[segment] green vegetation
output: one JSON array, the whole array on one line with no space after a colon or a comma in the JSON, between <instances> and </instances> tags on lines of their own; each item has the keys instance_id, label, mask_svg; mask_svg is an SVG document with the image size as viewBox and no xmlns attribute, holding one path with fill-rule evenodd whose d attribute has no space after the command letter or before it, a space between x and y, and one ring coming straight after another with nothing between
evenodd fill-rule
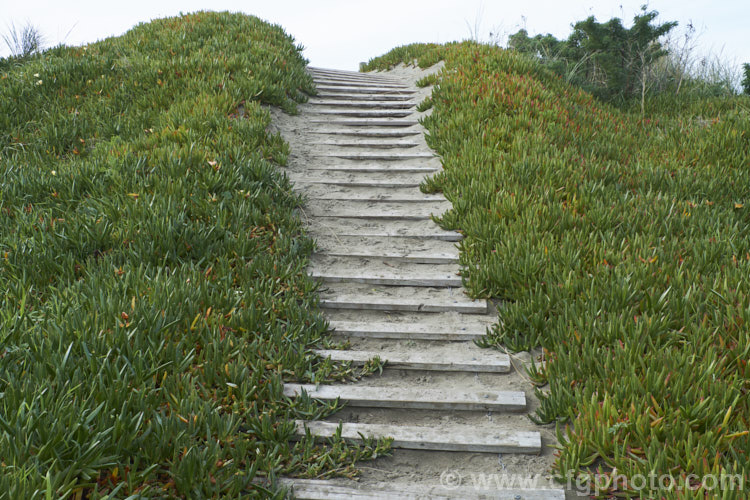
<instances>
[{"instance_id":1,"label":"green vegetation","mask_svg":"<svg viewBox=\"0 0 750 500\"><path fill-rule=\"evenodd\" d=\"M480 344L522 350L542 346L543 358L529 373L535 382L549 389L537 392L542 404L533 420L544 423L558 422L560 447L554 471L563 477L592 478L590 474L634 476L666 473L679 481L696 474L695 491L661 491L656 497L745 499L750 483L750 216L750 100L746 97L688 99L671 110L652 104L646 117L607 105L569 83L534 58L492 46L466 42L442 46L417 44L399 48L368 63L366 70L384 69L396 63L417 61L424 68L442 59L447 63L431 96L432 115L424 119L428 142L442 157L444 170L422 184L425 191L443 191L454 207L437 220L444 228L461 230L466 237L460 245L464 282L471 296L503 298L498 324ZM739 484L720 492L700 487L700 479L710 474L739 474ZM620 482L601 489L603 495L654 497L652 491L637 491L634 482Z\"/></svg>"},{"instance_id":2,"label":"green vegetation","mask_svg":"<svg viewBox=\"0 0 750 500\"><path fill-rule=\"evenodd\" d=\"M310 477L354 474L353 462L383 452L386 442L369 442L358 448L333 438L327 447L314 445L310 437L290 444L295 419L322 416L336 408L303 398L291 401L282 395L282 379L316 381L356 376L350 368L318 359L310 350L321 344L327 325L318 311L314 282L303 272L312 246L293 210L301 202L275 164L284 162L289 149L280 136L267 132L271 116L260 104L277 105L290 112L314 88L299 49L282 29L253 17L224 13L198 13L139 25L124 35L84 47L51 49L21 62L4 60L0 66L0 446L0 498L124 498L129 496L197 498L282 495L274 477L280 473Z\"/></svg>"},{"instance_id":3,"label":"green vegetation","mask_svg":"<svg viewBox=\"0 0 750 500\"><path fill-rule=\"evenodd\" d=\"M631 28L625 28L619 18L614 18L605 23L598 23L593 16L574 24L573 31L567 40L561 41L549 34L530 38L524 29L509 37L509 47L519 52L532 55L554 71L564 76L566 80L579 86L600 98L611 100L640 96L646 89L649 70L660 59L668 54L659 41L677 25L676 21L656 25L652 24L658 15L656 11L646 11L644 7L641 15L635 15Z\"/></svg>"},{"instance_id":4,"label":"green vegetation","mask_svg":"<svg viewBox=\"0 0 750 500\"><path fill-rule=\"evenodd\" d=\"M671 34L677 22L655 23L659 12L647 10L645 5L627 29L618 17L600 24L593 16L574 24L572 33L566 40L559 40L549 34L530 37L523 29L509 37L508 46L514 50L532 57L571 83L606 101L620 105L638 104L641 114L658 113L672 106L681 107L692 99L713 96L730 96L735 94L738 80L735 68L716 58L705 56L698 62L695 53L695 27L691 24L687 24L680 40ZM647 100L656 98L659 102L649 108Z\"/></svg>"},{"instance_id":5,"label":"green vegetation","mask_svg":"<svg viewBox=\"0 0 750 500\"><path fill-rule=\"evenodd\" d=\"M22 61L28 58L42 50L44 43L44 38L39 30L31 24L27 23L22 27L18 27L12 22L8 28L7 33L3 34L2 38L9 50L11 54L9 61L15 60Z\"/></svg>"}]
</instances>

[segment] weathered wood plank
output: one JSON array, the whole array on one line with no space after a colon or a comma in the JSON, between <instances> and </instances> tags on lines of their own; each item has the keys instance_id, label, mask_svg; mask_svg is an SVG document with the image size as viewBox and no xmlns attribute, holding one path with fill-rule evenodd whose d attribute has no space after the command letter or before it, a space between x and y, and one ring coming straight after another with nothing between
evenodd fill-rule
<instances>
[{"instance_id":1,"label":"weathered wood plank","mask_svg":"<svg viewBox=\"0 0 750 500\"><path fill-rule=\"evenodd\" d=\"M351 283L362 283L374 285L444 287L461 287L461 277L457 275L459 269L456 264L431 264L396 261L386 262L381 258L345 256L334 256L323 254L315 254L311 260L308 271L311 276L318 280L330 283L344 282Z\"/></svg>"},{"instance_id":2,"label":"weathered wood plank","mask_svg":"<svg viewBox=\"0 0 750 500\"><path fill-rule=\"evenodd\" d=\"M340 236L324 235L316 237L316 254L340 257L357 257L376 258L403 261L410 263L441 264L457 263L459 256L458 250L453 242L424 238L390 238L359 236Z\"/></svg>"},{"instance_id":3,"label":"weathered wood plank","mask_svg":"<svg viewBox=\"0 0 750 500\"><path fill-rule=\"evenodd\" d=\"M333 436L340 424L343 438L353 441L361 441L360 433L366 437L394 437L393 447L404 449L454 451L498 453L516 453L539 454L541 450L541 435L536 431L511 431L490 427L484 427L451 425L444 428L435 428L416 426L405 426L374 424L346 423L339 424L319 421L298 421L296 434L303 436L307 428L315 437L326 438Z\"/></svg>"},{"instance_id":4,"label":"weathered wood plank","mask_svg":"<svg viewBox=\"0 0 750 500\"><path fill-rule=\"evenodd\" d=\"M329 401L339 399L349 406L359 407L438 410L479 411L522 411L526 409L526 398L524 393L520 391L452 392L448 390L416 387L384 387L353 385L284 384L284 395L288 397L298 396L304 391L312 398Z\"/></svg>"},{"instance_id":5,"label":"weathered wood plank","mask_svg":"<svg viewBox=\"0 0 750 500\"><path fill-rule=\"evenodd\" d=\"M440 371L461 371L491 373L506 373L510 371L511 367L509 356L493 350L482 349L473 345L465 349L459 349L453 346L434 348L423 348L419 351L397 352L338 350L319 350L315 351L319 356L336 361L349 361L360 366L376 356L387 362L386 368L413 370Z\"/></svg>"},{"instance_id":6,"label":"weathered wood plank","mask_svg":"<svg viewBox=\"0 0 750 500\"><path fill-rule=\"evenodd\" d=\"M361 93L366 94L391 94L408 95L410 96L416 93L414 90L403 88L395 88L374 84L369 86L362 86L328 85L316 85L316 89L320 92L335 93L357 94Z\"/></svg>"},{"instance_id":7,"label":"weathered wood plank","mask_svg":"<svg viewBox=\"0 0 750 500\"><path fill-rule=\"evenodd\" d=\"M349 485L343 484L336 484L331 481L321 480L287 479L282 477L281 483L292 490L294 497L303 500L467 500L565 500L565 492L561 489L530 488L514 489L516 488L483 490L466 486L461 486L454 488L445 488L441 486L430 486L396 484L392 483L375 485L369 484L362 484L351 481Z\"/></svg>"},{"instance_id":8,"label":"weathered wood plank","mask_svg":"<svg viewBox=\"0 0 750 500\"><path fill-rule=\"evenodd\" d=\"M354 309L388 311L433 312L449 312L485 314L489 306L487 300L473 300L467 297L460 289L450 288L382 286L375 288L369 285L350 283L330 283L320 293L321 298L320 303L321 307L333 309Z\"/></svg>"},{"instance_id":9,"label":"weathered wood plank","mask_svg":"<svg viewBox=\"0 0 750 500\"><path fill-rule=\"evenodd\" d=\"M326 119L311 119L309 123L346 126L398 127L410 127L418 124L418 120L399 118L330 118Z\"/></svg>"}]
</instances>

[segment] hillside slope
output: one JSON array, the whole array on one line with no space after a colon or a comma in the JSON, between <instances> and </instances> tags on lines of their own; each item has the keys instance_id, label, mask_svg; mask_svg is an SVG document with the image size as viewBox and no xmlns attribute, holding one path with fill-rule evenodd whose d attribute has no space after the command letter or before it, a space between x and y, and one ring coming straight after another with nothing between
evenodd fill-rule
<instances>
[{"instance_id":1,"label":"hillside slope","mask_svg":"<svg viewBox=\"0 0 750 500\"><path fill-rule=\"evenodd\" d=\"M312 246L294 211L300 200L276 164L285 162L289 146L268 130L270 115L260 104L279 106L289 112L314 89L299 48L283 30L248 15L203 12L139 25L122 36L81 47L56 47L27 61L3 60L0 66L0 436L0 498L167 497L195 498L281 495L274 477L280 473L310 477L353 473L352 461L369 455L373 446L349 447L334 438L326 449L306 439L290 444L295 419L324 415L334 407L303 399L293 402L283 396L282 378L309 382L351 376L350 370L313 355L327 326L318 311L314 282L304 272Z\"/></svg>"},{"instance_id":2,"label":"hillside slope","mask_svg":"<svg viewBox=\"0 0 750 500\"><path fill-rule=\"evenodd\" d=\"M442 59L447 63L423 109L431 106L434 112L424 120L430 146L442 155L444 170L423 184L425 192L442 191L454 206L438 220L443 227L465 233L460 247L464 283L474 296L502 298L498 324L482 344L523 350L541 345L546 353L529 375L542 387L538 422L560 422L560 449L555 472L563 478L575 478L601 494L648 495L635 480L652 472L673 478L676 485L700 487L694 496L713 495L722 474L738 475L722 490L723 498L742 498L750 483L750 396L749 277L750 265L750 119L748 98L696 101L643 119L606 105L568 85L534 61L495 47L466 42L443 45L422 44L400 47L368 63L366 70L385 69L397 63L417 61L424 68ZM669 498L687 498L675 489L659 493Z\"/></svg>"}]
</instances>

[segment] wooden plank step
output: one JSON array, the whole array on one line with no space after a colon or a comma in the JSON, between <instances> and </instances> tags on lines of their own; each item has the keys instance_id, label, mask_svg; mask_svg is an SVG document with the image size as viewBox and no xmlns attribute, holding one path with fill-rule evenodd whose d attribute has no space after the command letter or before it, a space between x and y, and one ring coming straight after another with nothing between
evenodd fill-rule
<instances>
[{"instance_id":1,"label":"wooden plank step","mask_svg":"<svg viewBox=\"0 0 750 500\"><path fill-rule=\"evenodd\" d=\"M347 109L336 108L332 109L316 109L311 113L315 115L332 116L344 116L351 117L374 118L382 118L386 117L397 118L402 118L410 116L413 112L411 110L395 109L363 109L359 110L355 109Z\"/></svg>"},{"instance_id":2,"label":"wooden plank step","mask_svg":"<svg viewBox=\"0 0 750 500\"><path fill-rule=\"evenodd\" d=\"M327 401L339 400L352 407L468 411L494 411L505 412L524 411L526 407L525 393L521 391L493 391L471 392L419 387L386 387L354 385L284 384L284 395L291 398L298 396L304 391L312 398Z\"/></svg>"},{"instance_id":3,"label":"wooden plank step","mask_svg":"<svg viewBox=\"0 0 750 500\"><path fill-rule=\"evenodd\" d=\"M354 137L383 138L399 138L423 134L419 129L406 129L402 128L392 129L361 129L349 128L329 129L322 128L311 131L312 134Z\"/></svg>"},{"instance_id":4,"label":"wooden plank step","mask_svg":"<svg viewBox=\"0 0 750 500\"><path fill-rule=\"evenodd\" d=\"M420 347L420 351L402 352L393 352L346 350L315 350L316 354L324 358L329 358L333 361L349 361L356 365L362 365L376 357L387 362L386 368L433 371L458 371L492 373L509 373L511 368L509 355L492 350L479 348L471 344L472 349L457 349L455 345L441 346L434 348Z\"/></svg>"},{"instance_id":5,"label":"wooden plank step","mask_svg":"<svg viewBox=\"0 0 750 500\"><path fill-rule=\"evenodd\" d=\"M410 94L394 94L372 93L365 94L363 93L350 93L336 92L320 91L320 88L315 96L315 97L322 98L331 98L339 100L355 100L396 101L410 101L414 97Z\"/></svg>"},{"instance_id":6,"label":"wooden plank step","mask_svg":"<svg viewBox=\"0 0 750 500\"><path fill-rule=\"evenodd\" d=\"M374 84L367 86L326 85L316 85L316 90L320 92L325 92L329 94L366 94L370 95L391 94L407 95L411 96L417 92L407 88L395 88L387 86L383 86L376 84Z\"/></svg>"},{"instance_id":7,"label":"wooden plank step","mask_svg":"<svg viewBox=\"0 0 750 500\"><path fill-rule=\"evenodd\" d=\"M404 85L403 81L392 76L382 75L377 75L358 73L345 73L326 71L319 71L315 70L309 72L314 79L331 79L347 81L365 82L370 81Z\"/></svg>"},{"instance_id":8,"label":"wooden plank step","mask_svg":"<svg viewBox=\"0 0 750 500\"><path fill-rule=\"evenodd\" d=\"M386 238L378 237L333 235L316 237L316 253L332 256L338 256L380 258L395 260L401 260L413 263L444 264L457 263L459 258L458 250L453 242L430 239L410 238Z\"/></svg>"},{"instance_id":9,"label":"wooden plank step","mask_svg":"<svg viewBox=\"0 0 750 500\"><path fill-rule=\"evenodd\" d=\"M417 103L413 101L356 101L348 100L326 99L310 98L307 103L316 106L339 107L364 108L395 109L406 109L415 107Z\"/></svg>"},{"instance_id":10,"label":"wooden plank step","mask_svg":"<svg viewBox=\"0 0 750 500\"><path fill-rule=\"evenodd\" d=\"M369 152L349 151L330 151L330 152L318 155L318 157L337 158L356 160L390 161L407 160L413 160L437 158L435 154L431 152L423 152L419 151L409 152L397 152L399 151L389 152L373 151Z\"/></svg>"},{"instance_id":11,"label":"wooden plank step","mask_svg":"<svg viewBox=\"0 0 750 500\"><path fill-rule=\"evenodd\" d=\"M431 220L432 215L438 216L452 208L451 202L445 201L403 202L348 200L314 200L307 201L305 211L308 216L325 218L338 217L351 217L363 219L406 220Z\"/></svg>"},{"instance_id":12,"label":"wooden plank step","mask_svg":"<svg viewBox=\"0 0 750 500\"><path fill-rule=\"evenodd\" d=\"M348 78L358 80L373 80L400 83L399 79L389 75L357 72L353 71L339 70L334 70L323 68L308 67L307 69L309 73L314 76L320 75L321 76L326 76L340 78Z\"/></svg>"},{"instance_id":13,"label":"wooden plank step","mask_svg":"<svg viewBox=\"0 0 750 500\"><path fill-rule=\"evenodd\" d=\"M351 138L347 139L339 139L316 142L312 144L319 145L341 147L379 149L401 149L418 147L420 143L410 140L388 139L375 139L371 138L365 139L358 139Z\"/></svg>"},{"instance_id":14,"label":"wooden plank step","mask_svg":"<svg viewBox=\"0 0 750 500\"><path fill-rule=\"evenodd\" d=\"M477 489L471 486L460 486L447 488L443 486L389 483L385 484L363 484L353 481L348 481L349 484L339 484L329 480L287 479L283 477L280 481L282 485L290 489L294 497L301 500L469 500L549 500L565 500L565 490L554 488L527 488L497 489L493 481L490 490ZM515 485L509 480L508 484Z\"/></svg>"},{"instance_id":15,"label":"wooden plank step","mask_svg":"<svg viewBox=\"0 0 750 500\"><path fill-rule=\"evenodd\" d=\"M486 326L481 323L469 325L455 325L447 324L439 325L431 324L396 322L373 322L339 321L328 320L335 334L348 337L359 338L405 340L456 341L472 341L484 337L486 333Z\"/></svg>"},{"instance_id":16,"label":"wooden plank step","mask_svg":"<svg viewBox=\"0 0 750 500\"><path fill-rule=\"evenodd\" d=\"M433 202L446 202L445 198L441 193L427 194L421 192L418 188L410 187L397 187L386 188L362 186L347 186L312 184L300 184L296 187L311 200L342 200L349 201L356 200L369 201L410 203Z\"/></svg>"},{"instance_id":17,"label":"wooden plank step","mask_svg":"<svg viewBox=\"0 0 750 500\"><path fill-rule=\"evenodd\" d=\"M317 76L313 78L316 86L327 86L332 87L336 86L355 87L371 87L376 86L379 88L384 88L402 90L408 90L410 88L400 83L396 83L381 81L370 80L368 81L361 81L349 79L343 80L344 79L330 78L321 76Z\"/></svg>"},{"instance_id":18,"label":"wooden plank step","mask_svg":"<svg viewBox=\"0 0 750 500\"><path fill-rule=\"evenodd\" d=\"M309 172L291 172L287 174L288 178L296 184L320 184L344 186L364 186L385 188L390 187L418 187L425 177L423 172L384 172L380 171L368 172L357 172L334 170L323 171L319 170Z\"/></svg>"},{"instance_id":19,"label":"wooden plank step","mask_svg":"<svg viewBox=\"0 0 750 500\"><path fill-rule=\"evenodd\" d=\"M320 306L329 309L352 309L388 311L427 312L454 312L483 314L487 313L489 308L487 300L473 300L466 296L460 288L411 287L393 286L382 286L375 287L371 285L351 283L330 283L320 290Z\"/></svg>"},{"instance_id":20,"label":"wooden plank step","mask_svg":"<svg viewBox=\"0 0 750 500\"><path fill-rule=\"evenodd\" d=\"M460 233L441 229L438 225L431 221L387 220L348 218L329 218L316 220L315 225L307 229L317 237L321 236L328 237L344 237L348 236L405 239L429 239L453 242L460 241L463 237Z\"/></svg>"},{"instance_id":21,"label":"wooden plank step","mask_svg":"<svg viewBox=\"0 0 750 500\"><path fill-rule=\"evenodd\" d=\"M308 272L315 279L329 283L362 283L374 285L408 286L415 287L460 287L462 283L461 277L457 274L460 268L454 264L429 264L398 261L387 262L381 258L341 256L334 256L322 254L316 254L312 256Z\"/></svg>"},{"instance_id":22,"label":"wooden plank step","mask_svg":"<svg viewBox=\"0 0 750 500\"><path fill-rule=\"evenodd\" d=\"M352 172L391 173L395 174L402 173L421 173L425 175L437 172L441 170L439 162L423 162L405 163L383 162L378 163L366 162L338 164L329 163L319 164L313 164L308 167L308 171L329 172L337 171L342 172Z\"/></svg>"},{"instance_id":23,"label":"wooden plank step","mask_svg":"<svg viewBox=\"0 0 750 500\"><path fill-rule=\"evenodd\" d=\"M366 127L370 126L379 127L409 127L418 125L418 120L399 118L331 118L327 119L313 119L309 122L330 125Z\"/></svg>"},{"instance_id":24,"label":"wooden plank step","mask_svg":"<svg viewBox=\"0 0 750 500\"><path fill-rule=\"evenodd\" d=\"M346 440L361 441L361 435L374 438L390 437L394 439L392 447L403 449L432 450L474 452L539 454L541 450L541 435L534 431L512 431L492 426L479 428L475 426L453 425L442 428L375 424L315 422L296 420L296 434L303 437L308 429L312 435L321 438L331 438L341 425L341 436Z\"/></svg>"}]
</instances>

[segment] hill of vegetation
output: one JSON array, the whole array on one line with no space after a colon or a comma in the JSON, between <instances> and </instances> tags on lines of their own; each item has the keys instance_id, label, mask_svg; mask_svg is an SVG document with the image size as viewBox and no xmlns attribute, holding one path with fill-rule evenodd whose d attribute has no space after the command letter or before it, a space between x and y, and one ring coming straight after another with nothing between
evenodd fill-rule
<instances>
[{"instance_id":1,"label":"hill of vegetation","mask_svg":"<svg viewBox=\"0 0 750 500\"><path fill-rule=\"evenodd\" d=\"M534 419L543 423L558 423L560 448L554 471L562 477L597 485L603 495L679 498L744 498L750 485L750 198L750 99L736 96L653 99L644 116L639 106L614 107L573 86L536 56L472 42L442 44L417 44L400 47L368 63L366 70L385 69L400 62L426 67L444 59L445 69L421 83L436 83L431 97L419 106L433 111L423 122L429 131L428 142L442 157L444 171L422 183L426 192L442 191L454 207L436 220L445 228L459 230L466 236L460 245L465 285L474 297L502 298L498 323L482 345L522 350L542 346L544 355L529 374L540 387L541 406ZM666 475L695 490L644 490L634 478ZM734 475L721 492L711 478Z\"/></svg>"},{"instance_id":2,"label":"hill of vegetation","mask_svg":"<svg viewBox=\"0 0 750 500\"><path fill-rule=\"evenodd\" d=\"M253 17L224 13L199 13L141 24L122 36L81 47L61 47L0 61L0 470L0 498L124 498L129 496L198 498L282 495L273 478L279 473L314 476L353 473L352 462L377 451L377 442L354 448L334 439L327 448L314 445L310 438L290 444L294 418L314 418L334 408L302 398L293 402L282 395L282 378L313 381L352 376L349 369L322 361L311 352L327 326L318 311L314 282L303 272L312 246L293 210L301 202L276 164L285 162L289 146L267 130L271 116L260 104L279 106L290 113L314 89L299 48L283 30Z\"/></svg>"}]
</instances>

